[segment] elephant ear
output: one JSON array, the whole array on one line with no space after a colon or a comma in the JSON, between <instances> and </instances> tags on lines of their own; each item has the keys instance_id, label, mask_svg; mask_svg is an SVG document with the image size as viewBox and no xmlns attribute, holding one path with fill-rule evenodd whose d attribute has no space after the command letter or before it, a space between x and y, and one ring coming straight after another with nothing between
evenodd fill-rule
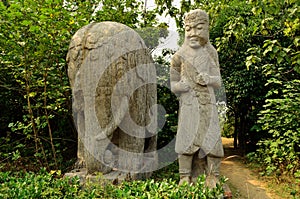
<instances>
[{"instance_id":1,"label":"elephant ear","mask_svg":"<svg viewBox=\"0 0 300 199\"><path fill-rule=\"evenodd\" d=\"M84 36L87 30L87 26L84 26L75 33L70 42L66 59L68 66L68 75L70 83L72 90L74 87L74 86L76 75L80 68L82 64L82 58L83 40Z\"/></svg>"}]
</instances>

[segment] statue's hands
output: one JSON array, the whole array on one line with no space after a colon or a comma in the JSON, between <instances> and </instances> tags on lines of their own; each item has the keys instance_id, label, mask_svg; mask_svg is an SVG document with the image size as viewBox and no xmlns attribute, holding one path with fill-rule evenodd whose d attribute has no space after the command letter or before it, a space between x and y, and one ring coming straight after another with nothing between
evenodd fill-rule
<instances>
[{"instance_id":1,"label":"statue's hands","mask_svg":"<svg viewBox=\"0 0 300 199\"><path fill-rule=\"evenodd\" d=\"M197 83L203 86L207 85L208 83L209 85L210 76L206 73L199 73L201 74L197 75L196 80Z\"/></svg>"},{"instance_id":2,"label":"statue's hands","mask_svg":"<svg viewBox=\"0 0 300 199\"><path fill-rule=\"evenodd\" d=\"M173 92L176 93L183 92L187 92L191 89L190 88L184 81L180 80L179 82L171 82L171 87Z\"/></svg>"}]
</instances>

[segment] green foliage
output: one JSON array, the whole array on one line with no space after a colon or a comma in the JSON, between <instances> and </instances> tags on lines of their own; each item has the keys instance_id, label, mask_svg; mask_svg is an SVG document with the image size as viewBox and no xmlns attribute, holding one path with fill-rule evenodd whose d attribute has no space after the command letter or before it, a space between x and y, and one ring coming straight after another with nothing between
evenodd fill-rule
<instances>
[{"instance_id":1,"label":"green foliage","mask_svg":"<svg viewBox=\"0 0 300 199\"><path fill-rule=\"evenodd\" d=\"M153 172L152 177L154 179L158 181L161 181L165 179L172 179L178 182L179 182L180 178L179 172L178 171L179 167L178 160L167 166Z\"/></svg>"},{"instance_id":2,"label":"green foliage","mask_svg":"<svg viewBox=\"0 0 300 199\"><path fill-rule=\"evenodd\" d=\"M143 27L135 30L140 34L140 35L144 41L147 47L152 51L158 46L160 41L159 39L162 38L166 38L168 35L168 31L166 25L165 27L161 26L163 27Z\"/></svg>"},{"instance_id":3,"label":"green foliage","mask_svg":"<svg viewBox=\"0 0 300 199\"><path fill-rule=\"evenodd\" d=\"M123 0L113 1L109 0L77 1L65 1L61 0L39 1L33 0L23 1L16 0L0 2L1 21L0 26L0 106L1 110L0 115L0 169L16 169L17 165L21 168L33 170L40 167L55 168L68 167L71 162L65 161L76 155L76 139L77 135L72 119L71 94L67 72L67 67L65 59L72 35L81 27L93 21L117 21L134 28L138 28L158 25L156 19L157 12L145 10L141 1L131 0ZM152 33L152 49L157 44L159 36L167 36L166 28L161 26L157 31Z\"/></svg>"},{"instance_id":4,"label":"green foliage","mask_svg":"<svg viewBox=\"0 0 300 199\"><path fill-rule=\"evenodd\" d=\"M279 176L283 174L295 175L294 177L300 177L295 174L300 170L300 126L299 122L300 116L299 108L300 98L299 99L300 91L300 80L295 80L290 82L285 82L281 91L282 93L282 98L266 100L265 110L260 111L260 119L259 121L262 125L262 130L268 131L270 138L263 140L258 143L260 145L257 156L259 160L266 168L265 174L269 175L270 174L275 173Z\"/></svg>"},{"instance_id":5,"label":"green foliage","mask_svg":"<svg viewBox=\"0 0 300 199\"><path fill-rule=\"evenodd\" d=\"M90 182L83 186L81 185L78 178L61 178L60 171L52 171L49 173L44 168L36 174L30 172L28 173L18 172L20 173L4 172L0 172L0 197L5 199L6 198L146 198L202 198L217 198L222 195L223 191L222 187L224 183L224 178L213 190L205 186L205 176L200 176L196 184L192 186L186 185L178 186L178 181L171 178L166 178L159 180L150 179L143 181L139 181L127 182L125 181L118 185L114 185L110 183L103 184L101 183L92 183Z\"/></svg>"},{"instance_id":6,"label":"green foliage","mask_svg":"<svg viewBox=\"0 0 300 199\"><path fill-rule=\"evenodd\" d=\"M296 2L292 1L286 2L279 1L271 2L263 2L253 1L254 6L252 10L254 14L260 21L260 25L258 31L266 38L261 45L256 45L248 50L250 54L247 58L246 67L260 67L267 80L264 86L269 89L266 95L265 104L259 114L258 123L256 127L258 131L264 131L269 134L258 143L259 148L257 152L257 158L265 168L264 174L270 175L274 173L278 176L287 174L296 177L295 173L299 170L299 160L300 156L299 141L300 132L299 123L299 102L300 98L299 81L300 77L299 72L299 36L298 36L300 24L298 18L300 10ZM260 15L263 11L265 15ZM280 16L285 13L284 17Z\"/></svg>"},{"instance_id":7,"label":"green foliage","mask_svg":"<svg viewBox=\"0 0 300 199\"><path fill-rule=\"evenodd\" d=\"M59 172L57 173L52 172L52 174L47 172L43 168L38 174L31 173L31 172L27 173L19 172L20 173L2 172L0 174L0 197L4 199L9 198L68 198L72 198L76 197L79 191L79 179L75 178L71 179L56 177L56 175L60 176Z\"/></svg>"},{"instance_id":8,"label":"green foliage","mask_svg":"<svg viewBox=\"0 0 300 199\"><path fill-rule=\"evenodd\" d=\"M26 157L25 153L34 154L36 162L39 166L54 167L58 167L62 160L59 152L65 149L60 147L61 142L54 142L54 139L66 134L68 130L71 130L70 115L68 111L70 108L70 91L66 74L65 56L71 35L78 26L71 25L75 18L66 9L62 7L62 1L51 1L39 2L34 1L11 1L7 8L0 2L1 16L2 22L0 26L0 47L1 55L0 59L1 69L0 74L5 77L1 83L6 85L5 91L8 96L3 96L3 100L14 101L17 103L6 103L7 107L14 110L20 114L10 120L6 120L11 130L16 136L12 136L10 142L6 142L2 147L6 147L13 143L9 148L11 150L22 142L26 151L22 151L21 155ZM54 162L47 162L50 158ZM63 133L62 128L66 128Z\"/></svg>"},{"instance_id":9,"label":"green foliage","mask_svg":"<svg viewBox=\"0 0 300 199\"><path fill-rule=\"evenodd\" d=\"M222 137L231 138L233 138L234 128L234 123L233 119L235 118L231 117L230 117L224 124L223 128L221 134L222 132Z\"/></svg>"},{"instance_id":10,"label":"green foliage","mask_svg":"<svg viewBox=\"0 0 300 199\"><path fill-rule=\"evenodd\" d=\"M235 138L234 146L241 148L244 153L254 149L250 148L263 136L254 132L252 128L258 117L258 113L264 102L265 96L267 91L264 88L264 84L266 83L266 79L262 73L262 69L258 67L254 67L247 69L246 64L248 53L248 48L259 43L262 38L253 35L253 27L256 23L256 19L251 11L252 7L251 5L243 1L231 1L227 4L222 4L217 7L222 8L214 21L215 21L211 28L211 38L214 44L216 45L219 52L221 72L226 89L226 93L229 110L229 117L234 129L233 137Z\"/></svg>"},{"instance_id":11,"label":"green foliage","mask_svg":"<svg viewBox=\"0 0 300 199\"><path fill-rule=\"evenodd\" d=\"M157 104L158 104L164 107L166 113L163 118L158 118L158 121L165 121L165 123L158 125L162 126L163 124L163 128L158 134L158 148L161 148L171 142L172 139L174 139L177 132L178 115L179 103L177 97L171 92L170 87L169 71L170 67L170 63L165 59L169 56L174 52L165 49L163 53L165 57L161 56L156 57L155 60L158 80L157 91ZM161 113L159 116L163 116Z\"/></svg>"},{"instance_id":12,"label":"green foliage","mask_svg":"<svg viewBox=\"0 0 300 199\"><path fill-rule=\"evenodd\" d=\"M178 182L174 180L170 179L165 179L159 182L151 179L144 181L123 182L121 185L116 186L109 184L104 187L94 184L89 185L80 197L103 198L139 198L143 199L152 198L211 198L217 198L221 196L223 192L221 183L214 189L210 189L205 186L205 176L200 176L197 182L194 186L190 186L186 184L178 187Z\"/></svg>"}]
</instances>

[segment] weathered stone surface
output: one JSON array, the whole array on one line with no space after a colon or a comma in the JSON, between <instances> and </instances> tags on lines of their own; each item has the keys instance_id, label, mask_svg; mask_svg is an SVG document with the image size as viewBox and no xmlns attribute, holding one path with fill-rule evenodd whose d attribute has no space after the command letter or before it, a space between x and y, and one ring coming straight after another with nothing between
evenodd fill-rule
<instances>
[{"instance_id":1,"label":"weathered stone surface","mask_svg":"<svg viewBox=\"0 0 300 199\"><path fill-rule=\"evenodd\" d=\"M123 172L132 179L139 177L138 173L146 173L151 171L157 163L156 150L156 109L150 108L156 104L156 74L154 65L151 57L142 39L135 31L124 25L114 22L103 22L99 23L93 23L85 26L76 32L72 39L67 57L68 65L68 73L72 89L73 97L73 113L78 132L78 160L76 166L78 168L86 167L88 175L97 172L101 172L105 174L112 172Z\"/></svg>"},{"instance_id":2,"label":"weathered stone surface","mask_svg":"<svg viewBox=\"0 0 300 199\"><path fill-rule=\"evenodd\" d=\"M208 15L202 10L197 9L186 14L185 21L185 41L181 48L176 52L172 58L170 76L171 74L171 88L174 93L178 95L180 102L178 129L176 139L175 151L179 154L179 170L182 181L195 181L200 174L204 174L219 177L219 167L221 159L224 155L221 139L221 135L215 96L214 89L221 87L221 78L217 52L213 46L209 43L209 22Z\"/></svg>"}]
</instances>

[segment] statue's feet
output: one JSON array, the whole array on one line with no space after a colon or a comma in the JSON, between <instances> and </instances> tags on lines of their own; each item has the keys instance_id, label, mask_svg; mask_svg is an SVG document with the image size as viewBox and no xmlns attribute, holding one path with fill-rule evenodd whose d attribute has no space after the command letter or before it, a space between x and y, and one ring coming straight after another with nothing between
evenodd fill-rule
<instances>
[{"instance_id":1,"label":"statue's feet","mask_svg":"<svg viewBox=\"0 0 300 199\"><path fill-rule=\"evenodd\" d=\"M190 177L188 176L182 176L180 177L179 186L185 184L185 183L189 185L191 182Z\"/></svg>"}]
</instances>

